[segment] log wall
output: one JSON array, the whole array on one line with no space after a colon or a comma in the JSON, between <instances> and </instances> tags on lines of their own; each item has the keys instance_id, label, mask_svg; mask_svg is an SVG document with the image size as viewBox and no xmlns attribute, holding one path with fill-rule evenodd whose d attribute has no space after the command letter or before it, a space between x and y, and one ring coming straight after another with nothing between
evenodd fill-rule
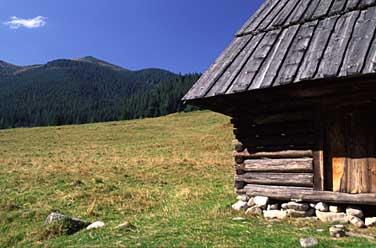
<instances>
[{"instance_id":1,"label":"log wall","mask_svg":"<svg viewBox=\"0 0 376 248\"><path fill-rule=\"evenodd\" d=\"M239 191L248 185L259 185L280 186L301 187L314 189L315 183L315 150L318 146L316 118L317 116L313 110L309 110L286 113L279 113L264 115L253 116L253 118L233 118L232 123L234 126L234 134L236 138L234 142L235 178L235 186Z\"/></svg>"}]
</instances>

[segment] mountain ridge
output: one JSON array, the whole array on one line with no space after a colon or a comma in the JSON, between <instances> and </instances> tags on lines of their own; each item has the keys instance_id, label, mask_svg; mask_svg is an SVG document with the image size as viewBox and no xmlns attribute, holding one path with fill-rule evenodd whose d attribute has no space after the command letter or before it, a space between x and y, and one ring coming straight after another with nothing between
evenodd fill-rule
<instances>
[{"instance_id":1,"label":"mountain ridge","mask_svg":"<svg viewBox=\"0 0 376 248\"><path fill-rule=\"evenodd\" d=\"M90 56L77 59L56 59L41 65L19 66L2 61L0 63L0 118L0 128L41 126L88 123L149 117L154 117L179 111L186 109L179 100L198 78L199 74L178 75L166 70L155 68L150 68L133 71Z\"/></svg>"}]
</instances>

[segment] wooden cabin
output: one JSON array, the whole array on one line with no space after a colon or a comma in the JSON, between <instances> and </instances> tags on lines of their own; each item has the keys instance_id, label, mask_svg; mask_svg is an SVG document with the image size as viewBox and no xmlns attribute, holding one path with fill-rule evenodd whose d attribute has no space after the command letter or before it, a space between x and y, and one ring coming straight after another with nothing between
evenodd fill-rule
<instances>
[{"instance_id":1,"label":"wooden cabin","mask_svg":"<svg viewBox=\"0 0 376 248\"><path fill-rule=\"evenodd\" d=\"M306 201L351 204L376 205L376 0L266 0L260 8L244 25L227 48L183 98L187 103L231 116L237 143L234 150L235 166L235 186L238 194L266 196L276 200L300 199Z\"/></svg>"}]
</instances>

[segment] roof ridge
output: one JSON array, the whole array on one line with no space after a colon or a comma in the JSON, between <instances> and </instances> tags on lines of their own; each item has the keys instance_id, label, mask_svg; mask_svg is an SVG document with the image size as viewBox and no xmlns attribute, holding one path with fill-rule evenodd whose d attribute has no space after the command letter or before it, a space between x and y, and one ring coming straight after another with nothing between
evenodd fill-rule
<instances>
[{"instance_id":1,"label":"roof ridge","mask_svg":"<svg viewBox=\"0 0 376 248\"><path fill-rule=\"evenodd\" d=\"M240 37L248 35L257 35L262 33L266 33L271 31L285 29L292 26L297 25L302 25L306 23L313 22L318 20L319 21L338 16L340 17L346 14L356 11L362 11L376 6L376 2L368 5L360 6L356 8L352 9L345 9L339 12L334 12L330 14L330 12L328 15L315 17L311 19L307 19L309 20L303 18L303 20L293 23L286 24L279 26L271 27L264 29L258 30L258 29L246 32L246 31L241 32L241 31L235 34L235 37Z\"/></svg>"}]
</instances>

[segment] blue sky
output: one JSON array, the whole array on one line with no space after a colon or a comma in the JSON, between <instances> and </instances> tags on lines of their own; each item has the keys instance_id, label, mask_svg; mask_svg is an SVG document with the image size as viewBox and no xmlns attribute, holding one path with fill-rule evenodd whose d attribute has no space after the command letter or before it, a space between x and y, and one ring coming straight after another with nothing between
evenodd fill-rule
<instances>
[{"instance_id":1,"label":"blue sky","mask_svg":"<svg viewBox=\"0 0 376 248\"><path fill-rule=\"evenodd\" d=\"M59 58L77 58L90 55L133 70L154 67L166 69L176 72L203 72L229 43L235 33L254 12L263 0L60 0L0 0L0 38L0 60L20 65L39 64Z\"/></svg>"}]
</instances>

